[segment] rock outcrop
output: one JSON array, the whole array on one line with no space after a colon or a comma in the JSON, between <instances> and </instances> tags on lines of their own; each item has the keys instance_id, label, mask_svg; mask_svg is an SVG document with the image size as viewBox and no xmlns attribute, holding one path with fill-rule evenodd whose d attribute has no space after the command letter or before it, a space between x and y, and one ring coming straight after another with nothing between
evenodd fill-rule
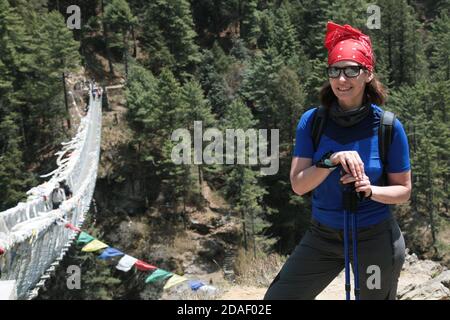
<instances>
[{"instance_id":1,"label":"rock outcrop","mask_svg":"<svg viewBox=\"0 0 450 320\"><path fill-rule=\"evenodd\" d=\"M419 260L417 256L414 254L407 254L400 279L399 286L397 294L397 298L403 300L450 300L450 270L436 262L429 260Z\"/></svg>"}]
</instances>

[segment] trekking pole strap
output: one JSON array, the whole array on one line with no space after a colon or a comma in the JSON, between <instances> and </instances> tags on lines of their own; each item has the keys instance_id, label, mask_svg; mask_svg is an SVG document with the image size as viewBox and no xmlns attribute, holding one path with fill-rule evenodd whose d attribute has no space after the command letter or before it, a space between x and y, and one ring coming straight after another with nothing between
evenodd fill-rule
<instances>
[{"instance_id":1,"label":"trekking pole strap","mask_svg":"<svg viewBox=\"0 0 450 320\"><path fill-rule=\"evenodd\" d=\"M346 188L343 193L343 209L351 212L355 212L357 211L358 203L358 198L357 193L349 188Z\"/></svg>"}]
</instances>

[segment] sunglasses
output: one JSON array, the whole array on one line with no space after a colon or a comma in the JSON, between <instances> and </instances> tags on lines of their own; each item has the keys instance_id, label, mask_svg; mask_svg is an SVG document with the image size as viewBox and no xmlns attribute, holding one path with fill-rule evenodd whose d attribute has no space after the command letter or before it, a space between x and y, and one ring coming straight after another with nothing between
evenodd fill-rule
<instances>
[{"instance_id":1,"label":"sunglasses","mask_svg":"<svg viewBox=\"0 0 450 320\"><path fill-rule=\"evenodd\" d=\"M329 78L336 78L340 77L341 73L342 70L347 78L352 78L357 77L360 73L361 69L365 70L365 68L361 66L347 66L345 67L340 67L342 68L336 67L328 67L327 69L327 73Z\"/></svg>"}]
</instances>

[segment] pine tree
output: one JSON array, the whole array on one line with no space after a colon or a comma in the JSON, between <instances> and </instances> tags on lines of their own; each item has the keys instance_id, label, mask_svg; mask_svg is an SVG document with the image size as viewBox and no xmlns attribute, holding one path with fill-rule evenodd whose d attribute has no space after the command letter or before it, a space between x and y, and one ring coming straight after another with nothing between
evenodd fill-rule
<instances>
[{"instance_id":1,"label":"pine tree","mask_svg":"<svg viewBox=\"0 0 450 320\"><path fill-rule=\"evenodd\" d=\"M273 38L269 40L269 46L277 49L278 53L287 59L292 57L297 54L300 54L299 49L300 51L299 43L297 39L297 34L295 28L290 19L289 12L288 14L289 7L283 5L275 11L275 20L273 34Z\"/></svg>"},{"instance_id":2,"label":"pine tree","mask_svg":"<svg viewBox=\"0 0 450 320\"><path fill-rule=\"evenodd\" d=\"M291 154L293 145L295 129L298 121L304 108L305 99L306 95L295 72L287 67L282 67L277 74L274 84L273 92L274 108L272 111L274 115L275 124L274 128L280 128L280 146L281 152L285 151L289 154Z\"/></svg>"},{"instance_id":3,"label":"pine tree","mask_svg":"<svg viewBox=\"0 0 450 320\"><path fill-rule=\"evenodd\" d=\"M167 68L164 68L159 76L158 86L159 102L160 107L163 112L163 114L160 119L159 128L162 137L169 137L173 129L177 127L176 118L177 111L181 103L181 87L179 83L176 79L173 73Z\"/></svg>"},{"instance_id":4,"label":"pine tree","mask_svg":"<svg viewBox=\"0 0 450 320\"><path fill-rule=\"evenodd\" d=\"M38 149L47 145L49 141L56 144L63 138L63 125L61 120L68 117L68 110L64 108L64 99L65 85L62 81L65 77L64 73L74 70L79 64L78 44L73 39L72 33L67 28L62 15L54 11L44 15L29 14L27 24L32 38L29 43L30 58L31 62L21 84L20 90L22 98L22 114L28 149L28 154L32 154ZM55 126L55 122L62 124Z\"/></svg>"},{"instance_id":5,"label":"pine tree","mask_svg":"<svg viewBox=\"0 0 450 320\"><path fill-rule=\"evenodd\" d=\"M225 173L226 177L225 192L235 211L240 214L241 218L244 246L247 251L250 247L248 236L251 238L253 251L256 256L256 240L257 234L259 234L266 225L262 221L262 198L267 192L259 185L256 173L248 162L248 156L252 149L251 143L245 143L246 147L245 151L243 155L246 164L225 165ZM240 100L234 100L226 111L221 125L223 129L241 129L245 132L249 129L254 128L257 124L248 108ZM230 159L234 159L234 155L227 154L226 157ZM227 143L234 143L234 138L233 141L227 139Z\"/></svg>"},{"instance_id":6,"label":"pine tree","mask_svg":"<svg viewBox=\"0 0 450 320\"><path fill-rule=\"evenodd\" d=\"M44 25L48 33L48 43L50 47L49 56L49 61L53 61L52 66L57 71L62 73L63 86L64 96L66 92L65 73L75 70L80 64L79 46L78 42L74 41L72 33L66 27L64 19L60 13L53 11L48 14ZM67 100L65 95L66 114L67 119L69 119Z\"/></svg>"},{"instance_id":7,"label":"pine tree","mask_svg":"<svg viewBox=\"0 0 450 320\"><path fill-rule=\"evenodd\" d=\"M101 12L102 12L101 16L102 34L105 47L108 61L109 68L109 72L111 76L114 76L114 68L112 59L111 46L110 42L111 40L109 35L108 24L106 23L105 16L105 0L100 0L101 6Z\"/></svg>"},{"instance_id":8,"label":"pine tree","mask_svg":"<svg viewBox=\"0 0 450 320\"><path fill-rule=\"evenodd\" d=\"M261 31L259 26L260 12L257 7L259 1L255 0L251 0L249 1L239 1L240 9L240 38L244 39L248 44L251 48L255 48L257 44L257 41L260 35Z\"/></svg>"},{"instance_id":9,"label":"pine tree","mask_svg":"<svg viewBox=\"0 0 450 320\"><path fill-rule=\"evenodd\" d=\"M142 173L149 166L145 163L152 163L152 169L162 182L162 190L165 196L166 202L173 204L182 203L183 207L181 214L186 228L187 224L186 205L190 202L198 201L198 185L195 172L192 171L193 166L189 164L175 164L172 159L172 151L177 143L171 140L172 133L178 128L185 128L192 119L197 116L202 117L209 122L209 118L205 114L206 108L199 85L186 84L186 89L182 90L169 69L163 69L159 78L155 78L150 72L141 67L133 65L130 74L127 86L127 98L130 111L129 119L136 132L137 149L143 163L141 167Z\"/></svg>"},{"instance_id":10,"label":"pine tree","mask_svg":"<svg viewBox=\"0 0 450 320\"><path fill-rule=\"evenodd\" d=\"M444 11L445 10L449 11L450 9L450 5L449 1L445 0L421 0L419 1L412 1L411 3L415 8L416 10L420 15L421 20L432 20L438 16L440 12Z\"/></svg>"},{"instance_id":11,"label":"pine tree","mask_svg":"<svg viewBox=\"0 0 450 320\"><path fill-rule=\"evenodd\" d=\"M429 51L431 51L431 69L432 67L431 77L436 80L450 80L450 16L447 10L441 12L431 26L431 36L429 42Z\"/></svg>"},{"instance_id":12,"label":"pine tree","mask_svg":"<svg viewBox=\"0 0 450 320\"><path fill-rule=\"evenodd\" d=\"M276 50L265 50L264 56L258 56L253 59L251 64L245 72L241 92L242 96L246 98L249 104L255 108L255 115L260 121L264 128L275 128L281 130L281 137L282 144L288 145L292 145L292 132L300 114L300 111L304 109L305 95L304 89L296 72L291 67L284 64L281 56L276 54ZM287 151L291 148L287 146Z\"/></svg>"},{"instance_id":13,"label":"pine tree","mask_svg":"<svg viewBox=\"0 0 450 320\"><path fill-rule=\"evenodd\" d=\"M278 55L276 50L267 49L263 55L255 56L250 65L245 71L241 89L242 96L246 98L253 107L259 112L260 112L261 122L264 128L274 128L273 112L269 112L275 109L273 106L274 102L271 93L273 89L277 74L283 64L282 58Z\"/></svg>"},{"instance_id":14,"label":"pine tree","mask_svg":"<svg viewBox=\"0 0 450 320\"><path fill-rule=\"evenodd\" d=\"M8 99L11 103L20 103L24 97L24 93L19 90L21 86L21 81L24 77L24 73L28 71L32 63L30 54L28 48L30 45L30 37L26 34L24 22L14 9L10 7L7 0L0 0L0 35L2 39L0 43L0 58L6 72L1 74L2 80L9 78L12 84L12 92L10 92Z\"/></svg>"},{"instance_id":15,"label":"pine tree","mask_svg":"<svg viewBox=\"0 0 450 320\"><path fill-rule=\"evenodd\" d=\"M438 232L440 221L439 214L448 210L448 195L447 179L449 172L446 163L448 162L449 134L448 126L443 121L447 116L450 97L443 88L447 85L443 82L432 83L428 81L421 81L412 86L403 86L397 90L392 91L389 106L396 113L403 123L409 139L413 190L411 200L411 210L407 211L413 219L408 225L411 231L421 226L429 226L430 242L426 245L437 246ZM418 235L414 233L410 235L416 243L424 243L417 240ZM423 216L429 217L424 221Z\"/></svg>"},{"instance_id":16,"label":"pine tree","mask_svg":"<svg viewBox=\"0 0 450 320\"><path fill-rule=\"evenodd\" d=\"M326 58L326 50L323 44L327 21L332 17L328 17L328 10L331 4L326 0L302 0L304 1L293 2L288 4L288 12L291 17L291 23L295 26L298 39L305 53L308 57L313 59L316 58L321 61Z\"/></svg>"},{"instance_id":17,"label":"pine tree","mask_svg":"<svg viewBox=\"0 0 450 320\"><path fill-rule=\"evenodd\" d=\"M258 39L257 43L258 47L262 49L266 49L270 47L270 43L275 37L274 33L275 17L272 11L267 9L264 10L260 12L260 25L261 33Z\"/></svg>"},{"instance_id":18,"label":"pine tree","mask_svg":"<svg viewBox=\"0 0 450 320\"><path fill-rule=\"evenodd\" d=\"M126 91L127 105L129 110L127 114L128 119L136 133L139 144L144 144L149 145L151 141L146 141L149 137L152 141L152 136L142 137L145 135L156 134L156 128L158 127L159 119L163 113L158 104L158 93L157 88L158 80L152 73L141 66L137 64L132 64L130 70L130 74L127 80Z\"/></svg>"},{"instance_id":19,"label":"pine tree","mask_svg":"<svg viewBox=\"0 0 450 320\"><path fill-rule=\"evenodd\" d=\"M125 74L128 78L128 70L129 32L137 22L137 19L133 15L126 1L124 0L112 0L105 8L104 16L104 20L109 26L109 30L116 32L120 32L122 39L122 44L123 58L125 66Z\"/></svg>"},{"instance_id":20,"label":"pine tree","mask_svg":"<svg viewBox=\"0 0 450 320\"><path fill-rule=\"evenodd\" d=\"M423 33L419 31L420 25L416 18L416 14L413 8L405 1L383 0L378 2L383 13L382 28L371 33L372 39L377 57L377 63L381 66L383 70L388 70L388 82L396 87L402 84L412 84L424 78L427 62L423 49Z\"/></svg>"},{"instance_id":21,"label":"pine tree","mask_svg":"<svg viewBox=\"0 0 450 320\"><path fill-rule=\"evenodd\" d=\"M148 51L150 55L150 59L149 63L153 70L158 71L160 68L165 66L180 75L187 71L192 71L194 66L199 62L200 56L198 51L198 47L194 40L196 36L192 19L189 2L186 0L163 0L156 2L149 2L146 7L143 29L143 37L142 41L143 45Z\"/></svg>"},{"instance_id":22,"label":"pine tree","mask_svg":"<svg viewBox=\"0 0 450 320\"><path fill-rule=\"evenodd\" d=\"M198 69L198 78L206 95L211 104L213 113L220 117L222 116L227 106L232 101L228 94L229 90L226 82L224 76L230 67L232 60L227 56L225 54L221 48L216 42L210 50L203 50L202 55L201 62Z\"/></svg>"},{"instance_id":23,"label":"pine tree","mask_svg":"<svg viewBox=\"0 0 450 320\"><path fill-rule=\"evenodd\" d=\"M11 8L7 0L0 0L0 39L0 77L0 187L2 191L0 198L0 211L15 205L19 200L23 200L26 191L34 181L26 171L23 154L24 140L24 129L19 107L25 97L25 92L21 90L25 79L24 74L29 71L31 61L27 46L30 40L25 31L24 23L15 9Z\"/></svg>"},{"instance_id":24,"label":"pine tree","mask_svg":"<svg viewBox=\"0 0 450 320\"><path fill-rule=\"evenodd\" d=\"M338 0L332 2L325 10L327 17L332 21L341 25L348 24L361 30L366 31L367 13L367 9L370 3L369 1L363 0L352 1L350 2L346 0Z\"/></svg>"},{"instance_id":25,"label":"pine tree","mask_svg":"<svg viewBox=\"0 0 450 320\"><path fill-rule=\"evenodd\" d=\"M25 192L29 186L35 182L30 174L26 172L23 160L19 130L17 124L17 114L13 113L10 113L0 118L0 187L2 191L0 195L0 212L14 206L20 201L25 200Z\"/></svg>"},{"instance_id":26,"label":"pine tree","mask_svg":"<svg viewBox=\"0 0 450 320\"><path fill-rule=\"evenodd\" d=\"M209 34L213 34L213 39L219 39L219 33L225 30L239 19L240 15L239 8L242 8L246 1L242 0L216 1L218 0L198 0L196 1L191 1L192 5L193 19L195 22L196 28L202 38L208 38Z\"/></svg>"},{"instance_id":27,"label":"pine tree","mask_svg":"<svg viewBox=\"0 0 450 320\"><path fill-rule=\"evenodd\" d=\"M161 107L160 103L159 88L159 81L151 72L138 64L132 62L126 86L126 97L128 110L127 115L127 119L133 134L133 138L130 144L131 153L136 156L131 158L137 160L133 162L134 170L139 174L141 183L148 192L147 199L151 199L153 190L158 190L162 178L161 173L162 170L161 165L163 141L170 140L170 137L161 137L160 126L161 119L164 115L164 111Z\"/></svg>"},{"instance_id":28,"label":"pine tree","mask_svg":"<svg viewBox=\"0 0 450 320\"><path fill-rule=\"evenodd\" d=\"M194 121L201 121L202 128L208 128L214 126L215 120L208 100L204 98L204 94L199 82L192 80L184 84L181 90L181 103L178 108L176 118L177 128L187 129L190 133L190 137L194 137ZM203 203L201 196L201 191L203 179L203 172L204 164L199 164L185 165L181 165L180 174L176 175L174 183L176 188L178 188L178 197L182 198L184 215L186 214L186 203L196 204L199 208ZM191 154L193 157L196 151L191 147ZM193 139L191 139L191 145L193 145Z\"/></svg>"}]
</instances>

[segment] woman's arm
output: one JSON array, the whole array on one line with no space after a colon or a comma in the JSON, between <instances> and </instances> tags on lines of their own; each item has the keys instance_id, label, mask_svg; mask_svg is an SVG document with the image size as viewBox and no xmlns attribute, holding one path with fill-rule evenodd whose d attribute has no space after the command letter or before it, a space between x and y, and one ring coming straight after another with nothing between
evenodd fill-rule
<instances>
[{"instance_id":1,"label":"woman's arm","mask_svg":"<svg viewBox=\"0 0 450 320\"><path fill-rule=\"evenodd\" d=\"M399 173L387 173L389 186L370 186L372 191L372 195L371 199L378 202L386 204L401 204L407 202L410 198L412 186L411 181L411 170L405 172Z\"/></svg>"},{"instance_id":2,"label":"woman's arm","mask_svg":"<svg viewBox=\"0 0 450 320\"><path fill-rule=\"evenodd\" d=\"M399 204L407 202L410 197L412 187L411 176L408 140L404 129L399 119L396 119L394 126L394 134L392 142L388 152L386 172L387 172L387 186L372 186L372 194L373 192L372 200L386 204ZM395 173L388 173L390 172L397 172Z\"/></svg>"},{"instance_id":3,"label":"woman's arm","mask_svg":"<svg viewBox=\"0 0 450 320\"><path fill-rule=\"evenodd\" d=\"M330 174L331 170L326 168L319 168L315 166L311 166L313 160L310 158L293 157L291 164L290 178L292 190L299 195L303 195L317 187L321 183L326 179L329 174Z\"/></svg>"}]
</instances>

